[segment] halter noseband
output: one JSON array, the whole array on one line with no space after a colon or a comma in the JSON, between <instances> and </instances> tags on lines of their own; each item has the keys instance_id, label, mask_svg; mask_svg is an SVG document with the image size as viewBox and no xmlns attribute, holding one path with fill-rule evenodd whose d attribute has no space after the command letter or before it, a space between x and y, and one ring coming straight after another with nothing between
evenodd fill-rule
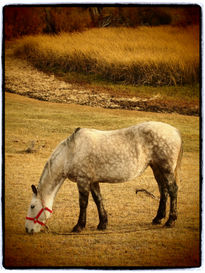
<instances>
[{"instance_id":1,"label":"halter noseband","mask_svg":"<svg viewBox=\"0 0 205 273\"><path fill-rule=\"evenodd\" d=\"M27 220L30 220L34 222L34 224L37 223L41 225L41 226L45 226L46 224L38 220L38 219L44 210L46 210L51 213L52 213L52 210L48 209L50 208L44 207L39 211L39 212L36 217L32 218L34 217L26 217Z\"/></svg>"}]
</instances>

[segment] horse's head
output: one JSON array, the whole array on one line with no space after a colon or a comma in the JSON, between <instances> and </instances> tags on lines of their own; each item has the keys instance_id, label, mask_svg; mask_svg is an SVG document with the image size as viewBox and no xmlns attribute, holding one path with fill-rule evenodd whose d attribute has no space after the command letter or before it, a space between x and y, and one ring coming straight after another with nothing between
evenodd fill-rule
<instances>
[{"instance_id":1,"label":"horse's head","mask_svg":"<svg viewBox=\"0 0 205 273\"><path fill-rule=\"evenodd\" d=\"M50 213L49 214L53 212L49 209L50 208L44 207L43 202L39 193L34 185L32 185L33 196L29 207L26 219L26 225L25 223L26 232L31 234L39 232L41 229L41 227L46 225L46 219L49 217L47 213L45 212L47 211Z\"/></svg>"}]
</instances>

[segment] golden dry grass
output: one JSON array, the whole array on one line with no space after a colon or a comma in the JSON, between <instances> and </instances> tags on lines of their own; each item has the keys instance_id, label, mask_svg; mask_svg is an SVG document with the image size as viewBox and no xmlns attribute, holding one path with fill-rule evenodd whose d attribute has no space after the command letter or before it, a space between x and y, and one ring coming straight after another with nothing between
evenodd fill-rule
<instances>
[{"instance_id":1,"label":"golden dry grass","mask_svg":"<svg viewBox=\"0 0 205 273\"><path fill-rule=\"evenodd\" d=\"M193 26L185 28L166 26L158 27L139 27L135 29L125 28L92 29L81 33L69 34L63 33L59 35L55 36L42 35L26 37L18 41L15 54L19 56L23 56L28 59L39 68L52 71L73 72L77 72L99 76L103 79L115 82L121 81L127 83L135 85L171 85L196 83L199 79L199 30L197 26Z\"/></svg>"},{"instance_id":2,"label":"golden dry grass","mask_svg":"<svg viewBox=\"0 0 205 273\"><path fill-rule=\"evenodd\" d=\"M82 267L93 266L97 267L104 266L113 267L117 266L152 267L158 266L162 267L199 266L200 262L200 205L199 162L199 118L184 116L176 114L159 114L121 110L108 110L83 106L60 104L37 101L16 95L6 93L5 117L5 242L4 263L5 267ZM37 184L44 165L51 152L60 141L65 138L77 127L89 127L101 129L112 129L125 127L147 120L155 120L167 122L179 128L182 133L184 144L184 155L182 163L181 181L179 185L178 210L179 215L175 228L167 229L160 227L153 227L150 222L156 213L158 202L140 193L136 196L135 188L145 188L158 196L157 185L150 169L146 170L142 177L130 182L114 185L102 183L101 188L109 218L108 231L102 232L96 230L98 219L96 207L91 198L89 202L87 228L81 233L85 235L55 235L51 233L42 233L31 236L26 234L24 226L26 213L31 197L30 184ZM49 222L50 229L57 232L69 233L77 220L79 211L78 204L78 194L76 184L66 180L59 192L54 203L54 212ZM24 153L31 141L35 141L35 153Z\"/></svg>"}]
</instances>

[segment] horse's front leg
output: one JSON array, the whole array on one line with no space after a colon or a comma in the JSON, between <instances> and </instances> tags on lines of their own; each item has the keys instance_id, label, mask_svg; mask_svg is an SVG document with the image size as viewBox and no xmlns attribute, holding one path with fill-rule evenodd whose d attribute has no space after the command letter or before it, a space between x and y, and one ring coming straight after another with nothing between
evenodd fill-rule
<instances>
[{"instance_id":1,"label":"horse's front leg","mask_svg":"<svg viewBox=\"0 0 205 273\"><path fill-rule=\"evenodd\" d=\"M108 221L107 218L107 214L104 208L102 198L100 191L99 183L92 183L91 186L91 190L92 196L96 204L98 211L99 217L99 221L100 221L97 227L98 230L102 230L106 229Z\"/></svg>"},{"instance_id":2,"label":"horse's front leg","mask_svg":"<svg viewBox=\"0 0 205 273\"><path fill-rule=\"evenodd\" d=\"M79 194L79 200L80 212L78 222L74 227L72 231L75 232L79 232L83 229L85 228L86 224L86 210L87 208L89 195L90 187L89 183L83 182L77 182Z\"/></svg>"}]
</instances>

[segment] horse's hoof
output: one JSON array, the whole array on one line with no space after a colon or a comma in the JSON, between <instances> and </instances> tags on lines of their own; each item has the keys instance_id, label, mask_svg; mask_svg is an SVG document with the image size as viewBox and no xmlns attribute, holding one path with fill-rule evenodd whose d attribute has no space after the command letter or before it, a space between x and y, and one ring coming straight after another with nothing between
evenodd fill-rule
<instances>
[{"instance_id":1,"label":"horse's hoof","mask_svg":"<svg viewBox=\"0 0 205 273\"><path fill-rule=\"evenodd\" d=\"M167 228L171 228L175 226L175 221L171 220L169 220L165 223L164 227Z\"/></svg>"},{"instance_id":2,"label":"horse's hoof","mask_svg":"<svg viewBox=\"0 0 205 273\"><path fill-rule=\"evenodd\" d=\"M107 226L107 223L99 223L99 225L97 227L98 230L105 230Z\"/></svg>"},{"instance_id":3,"label":"horse's hoof","mask_svg":"<svg viewBox=\"0 0 205 273\"><path fill-rule=\"evenodd\" d=\"M76 232L77 233L82 231L84 227L82 227L77 224L76 227L75 225L72 231L72 232Z\"/></svg>"},{"instance_id":4,"label":"horse's hoof","mask_svg":"<svg viewBox=\"0 0 205 273\"><path fill-rule=\"evenodd\" d=\"M153 225L157 225L161 224L161 219L155 218L154 218L152 222Z\"/></svg>"}]
</instances>

